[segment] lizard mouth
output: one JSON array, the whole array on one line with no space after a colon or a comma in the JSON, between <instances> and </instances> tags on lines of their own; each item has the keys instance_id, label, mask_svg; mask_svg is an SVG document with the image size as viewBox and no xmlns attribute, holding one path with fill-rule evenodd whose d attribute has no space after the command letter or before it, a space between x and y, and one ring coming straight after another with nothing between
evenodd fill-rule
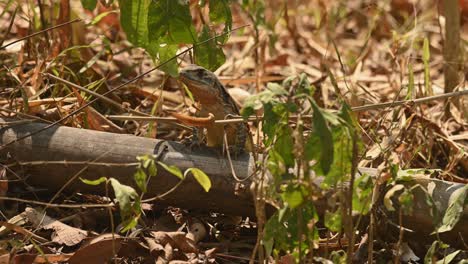
<instances>
[{"instance_id":1,"label":"lizard mouth","mask_svg":"<svg viewBox=\"0 0 468 264\"><path fill-rule=\"evenodd\" d=\"M217 99L216 98L216 93L213 88L214 83L213 85L205 81L198 79L194 77L190 74L185 74L185 73L181 71L179 77L180 81L186 85L188 89L193 94L194 98L202 103L207 103L212 102Z\"/></svg>"}]
</instances>

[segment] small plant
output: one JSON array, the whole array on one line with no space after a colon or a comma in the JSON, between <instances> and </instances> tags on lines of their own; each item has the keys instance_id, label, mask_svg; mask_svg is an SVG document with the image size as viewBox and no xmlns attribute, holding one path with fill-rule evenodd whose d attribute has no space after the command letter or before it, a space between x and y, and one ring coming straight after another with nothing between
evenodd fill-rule
<instances>
[{"instance_id":1,"label":"small plant","mask_svg":"<svg viewBox=\"0 0 468 264\"><path fill-rule=\"evenodd\" d=\"M337 193L330 199L337 202L331 204L325 215L325 225L329 230L338 232L347 225L351 224L345 234L352 233L353 229L351 214L353 210L365 215L369 209L372 181L365 175L355 180L357 154L361 146L356 119L346 104L336 113L320 108L313 98L315 87L310 84L305 74L287 79L281 84L269 83L266 90L248 99L243 110L243 116L248 117L261 107L265 112L262 126L264 135L263 143L267 157L265 163L272 175L274 183L268 193L280 208L268 221L265 226L263 242L268 255L272 254L278 257L281 252L291 254L299 261L318 247L319 233L316 225L319 219L314 202L328 190L335 188ZM346 182L351 182L350 188L337 188Z\"/></svg>"},{"instance_id":2,"label":"small plant","mask_svg":"<svg viewBox=\"0 0 468 264\"><path fill-rule=\"evenodd\" d=\"M228 38L228 33L232 28L232 18L230 6L228 0L209 1L200 1L191 7L195 9L209 8L209 18L200 17L203 24L200 32L196 32L190 11L190 1L155 1L145 0L139 1L119 0L120 16L120 21L129 41L137 47L143 48L153 59L159 63L165 63L160 69L173 76L178 76L178 65L176 60L168 60L175 56L180 45L185 44L194 44L205 41L205 43L194 48L194 62L210 70L214 70L224 63L225 57L221 45L225 44ZM90 11L96 8L97 0L82 0L83 6ZM215 34L213 27L217 28L224 26L223 31L226 34L209 41ZM201 17L202 12L199 12Z\"/></svg>"},{"instance_id":3,"label":"small plant","mask_svg":"<svg viewBox=\"0 0 468 264\"><path fill-rule=\"evenodd\" d=\"M119 205L123 229L120 232L125 232L135 227L142 214L142 209L141 205L143 201L143 197L147 190L147 186L150 177L154 177L157 175L156 156L152 155L143 155L136 158L139 162L134 176L134 180L140 191L138 193L133 187L122 184L116 179L103 177L95 180L80 179L86 184L93 185L98 185L102 183L110 183L113 189L115 196L115 198ZM169 191L172 191L191 173L204 190L207 192L211 189L211 182L208 176L202 171L196 168L189 168L183 174L177 166L168 165L158 161L157 164L158 164L170 173L181 179L181 182Z\"/></svg>"}]
</instances>

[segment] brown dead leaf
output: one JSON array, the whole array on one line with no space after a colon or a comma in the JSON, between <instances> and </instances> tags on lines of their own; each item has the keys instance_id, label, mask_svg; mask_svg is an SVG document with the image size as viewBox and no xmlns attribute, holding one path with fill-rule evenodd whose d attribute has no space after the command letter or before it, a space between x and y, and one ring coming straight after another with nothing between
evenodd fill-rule
<instances>
[{"instance_id":1,"label":"brown dead leaf","mask_svg":"<svg viewBox=\"0 0 468 264\"><path fill-rule=\"evenodd\" d=\"M35 234L30 231L27 230L22 227L11 223L0 221L0 226L2 226L6 228L7 229L15 231L16 233L24 235L26 237L31 237L36 240L42 243L44 243L48 242L48 240Z\"/></svg>"},{"instance_id":2,"label":"brown dead leaf","mask_svg":"<svg viewBox=\"0 0 468 264\"><path fill-rule=\"evenodd\" d=\"M164 248L161 244L157 243L154 239L149 238L145 238L146 245L148 246L150 253L153 257L157 258L162 255L166 255L164 253Z\"/></svg>"},{"instance_id":3,"label":"brown dead leaf","mask_svg":"<svg viewBox=\"0 0 468 264\"><path fill-rule=\"evenodd\" d=\"M288 62L289 54L281 54L277 56L276 57L276 58L266 61L264 66L266 67L277 66L288 66Z\"/></svg>"},{"instance_id":4,"label":"brown dead leaf","mask_svg":"<svg viewBox=\"0 0 468 264\"><path fill-rule=\"evenodd\" d=\"M186 253L197 253L198 251L197 247L195 245L194 241L186 237L186 234L183 232L151 232L151 234L154 238L156 242L162 245L170 244L173 247L177 248L183 252Z\"/></svg>"},{"instance_id":5,"label":"brown dead leaf","mask_svg":"<svg viewBox=\"0 0 468 264\"><path fill-rule=\"evenodd\" d=\"M46 229L46 230L51 229L54 231L52 235L52 241L57 243L62 244L69 246L73 246L79 243L87 237L87 232L83 230L69 226L35 210L35 209L29 207L25 209L24 214L33 225Z\"/></svg>"},{"instance_id":6,"label":"brown dead leaf","mask_svg":"<svg viewBox=\"0 0 468 264\"><path fill-rule=\"evenodd\" d=\"M127 132L125 131L121 128L105 117L97 111L93 108L94 107L89 106L84 109L84 111L86 114L86 119L88 124L90 128L94 130L101 131L116 133L123 133ZM78 91L77 89L73 88L72 89L74 93L78 99L80 106L85 104L86 103L84 99Z\"/></svg>"},{"instance_id":7,"label":"brown dead leaf","mask_svg":"<svg viewBox=\"0 0 468 264\"><path fill-rule=\"evenodd\" d=\"M84 109L86 113L86 117L89 125L91 129L99 131L102 131L116 133L122 134L127 132L126 131L115 124L97 111L93 108L93 107L89 106Z\"/></svg>"},{"instance_id":8,"label":"brown dead leaf","mask_svg":"<svg viewBox=\"0 0 468 264\"><path fill-rule=\"evenodd\" d=\"M69 264L80 263L96 263L96 264L109 262L108 261L117 254L122 246L122 239L119 235L115 234L107 233L94 238L75 252L75 253L69 260Z\"/></svg>"}]
</instances>

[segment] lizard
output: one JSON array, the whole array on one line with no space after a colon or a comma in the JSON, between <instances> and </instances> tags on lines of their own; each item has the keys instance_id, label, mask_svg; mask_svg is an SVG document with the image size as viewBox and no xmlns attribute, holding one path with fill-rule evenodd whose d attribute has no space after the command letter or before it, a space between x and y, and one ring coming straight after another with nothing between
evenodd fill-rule
<instances>
[{"instance_id":1,"label":"lizard","mask_svg":"<svg viewBox=\"0 0 468 264\"><path fill-rule=\"evenodd\" d=\"M235 102L221 83L214 73L200 66L194 65L190 65L180 70L179 75L179 79L187 88L192 94L195 101L199 102L199 108L196 115L203 118L208 119L213 118L213 122L207 122L205 138L207 147L220 147L224 146L224 134L226 133L228 144L235 154L240 153L245 150L250 150L252 144L248 140L250 137L248 125L244 123L216 124L214 120L223 120L230 116L237 116L241 114Z\"/></svg>"}]
</instances>

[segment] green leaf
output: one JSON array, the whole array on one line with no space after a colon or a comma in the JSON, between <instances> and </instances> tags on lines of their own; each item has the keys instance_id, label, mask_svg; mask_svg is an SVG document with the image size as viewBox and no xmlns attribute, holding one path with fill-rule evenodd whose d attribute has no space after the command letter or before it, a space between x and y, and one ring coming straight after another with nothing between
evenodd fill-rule
<instances>
[{"instance_id":1,"label":"green leaf","mask_svg":"<svg viewBox=\"0 0 468 264\"><path fill-rule=\"evenodd\" d=\"M326 175L330 170L334 158L333 139L332 134L330 130L322 113L316 103L312 99L312 105L314 112L313 117L313 121L314 127L316 131L320 138L321 153L320 160L321 168Z\"/></svg>"},{"instance_id":2,"label":"green leaf","mask_svg":"<svg viewBox=\"0 0 468 264\"><path fill-rule=\"evenodd\" d=\"M147 170L148 168L148 172L151 177L156 176L157 174L157 168L155 163L153 159L152 161L148 167Z\"/></svg>"},{"instance_id":3,"label":"green leaf","mask_svg":"<svg viewBox=\"0 0 468 264\"><path fill-rule=\"evenodd\" d=\"M210 190L211 186L211 182L209 178L202 170L195 168L189 168L186 172L186 173L191 172L194 177L201 186L207 192Z\"/></svg>"},{"instance_id":4,"label":"green leaf","mask_svg":"<svg viewBox=\"0 0 468 264\"><path fill-rule=\"evenodd\" d=\"M342 226L341 208L338 208L334 213L327 211L325 213L324 220L325 226L329 229L334 232L338 232L341 230Z\"/></svg>"},{"instance_id":5,"label":"green leaf","mask_svg":"<svg viewBox=\"0 0 468 264\"><path fill-rule=\"evenodd\" d=\"M124 233L130 230L136 226L138 222L139 218L140 217L134 217L128 220L123 222L122 224L124 227L121 231L121 233Z\"/></svg>"},{"instance_id":6,"label":"green leaf","mask_svg":"<svg viewBox=\"0 0 468 264\"><path fill-rule=\"evenodd\" d=\"M166 46L161 46L159 49L159 62L162 63L167 61L176 55L178 49L178 45L164 45ZM177 60L173 60L168 62L160 67L160 69L168 74L173 77L177 77L178 75L178 67Z\"/></svg>"},{"instance_id":7,"label":"green leaf","mask_svg":"<svg viewBox=\"0 0 468 264\"><path fill-rule=\"evenodd\" d=\"M398 200L405 215L411 215L413 211L413 206L414 196L413 194L410 190L406 189L405 188L398 198Z\"/></svg>"},{"instance_id":8,"label":"green leaf","mask_svg":"<svg viewBox=\"0 0 468 264\"><path fill-rule=\"evenodd\" d=\"M281 176L285 174L286 172L286 168L285 163L283 158L276 150L272 149L268 152L268 160L267 164L268 170L272 173L273 177L274 175L275 183L279 184L281 182L282 178Z\"/></svg>"},{"instance_id":9,"label":"green leaf","mask_svg":"<svg viewBox=\"0 0 468 264\"><path fill-rule=\"evenodd\" d=\"M462 250L457 250L453 252L446 256L441 260L437 261L436 264L447 264L451 263L451 262L461 251ZM468 262L464 262L460 261L459 264L467 263ZM465 261L467 261L466 258Z\"/></svg>"},{"instance_id":10,"label":"green leaf","mask_svg":"<svg viewBox=\"0 0 468 264\"><path fill-rule=\"evenodd\" d=\"M273 110L273 104L271 103L267 103L265 104L264 105L264 117L263 121L264 121L263 127L263 131L269 139L273 139L276 131L276 129L280 124L280 116L276 114ZM267 147L270 144L266 144Z\"/></svg>"},{"instance_id":11,"label":"green leaf","mask_svg":"<svg viewBox=\"0 0 468 264\"><path fill-rule=\"evenodd\" d=\"M408 65L408 74L409 74L407 94L405 98L405 100L409 100L413 99L414 87L414 73L412 64L411 61Z\"/></svg>"},{"instance_id":12,"label":"green leaf","mask_svg":"<svg viewBox=\"0 0 468 264\"><path fill-rule=\"evenodd\" d=\"M131 187L126 185L121 184L117 179L111 177L110 181L114 191L117 202L118 201L121 213L122 219L126 219L130 216L131 216L133 212L132 207L132 201L139 197L138 196L137 192Z\"/></svg>"},{"instance_id":13,"label":"green leaf","mask_svg":"<svg viewBox=\"0 0 468 264\"><path fill-rule=\"evenodd\" d=\"M96 8L97 2L97 0L81 0L81 3L83 7L84 8L90 11L92 11Z\"/></svg>"},{"instance_id":14,"label":"green leaf","mask_svg":"<svg viewBox=\"0 0 468 264\"><path fill-rule=\"evenodd\" d=\"M265 234L262 241L264 244L271 245L273 242L276 250L292 251L296 249L301 245L303 250L306 250L310 244L319 239L317 228L311 228L307 225L313 222L318 222L318 217L317 213L311 202L293 210L288 207L287 212L283 212L284 217L280 220L278 211L266 222L264 230ZM298 221L299 213L302 219L307 219L307 221Z\"/></svg>"},{"instance_id":15,"label":"green leaf","mask_svg":"<svg viewBox=\"0 0 468 264\"><path fill-rule=\"evenodd\" d=\"M313 95L315 91L315 87L311 86L311 85L306 74L305 73L301 73L301 74L299 77L299 81L297 86L297 90L296 94L300 94L303 93L311 96Z\"/></svg>"},{"instance_id":16,"label":"green leaf","mask_svg":"<svg viewBox=\"0 0 468 264\"><path fill-rule=\"evenodd\" d=\"M435 254L439 248L441 246L442 242L438 240L435 240L432 244L430 248L428 250L424 258L424 263L433 263L433 258Z\"/></svg>"},{"instance_id":17,"label":"green leaf","mask_svg":"<svg viewBox=\"0 0 468 264\"><path fill-rule=\"evenodd\" d=\"M204 67L209 70L214 71L222 65L226 60L225 56L221 47L216 44L216 39L212 39L201 45L194 47L194 55L196 64ZM211 38L209 27L205 25L202 30L199 36L199 41L201 42ZM219 2L217 1L209 1L212 2Z\"/></svg>"},{"instance_id":18,"label":"green leaf","mask_svg":"<svg viewBox=\"0 0 468 264\"><path fill-rule=\"evenodd\" d=\"M158 1L151 1L149 8L148 26L149 32L149 37L151 42L170 44L193 43L196 41L196 37L195 30L192 24L192 19L189 8L189 1L169 0L160 0Z\"/></svg>"},{"instance_id":19,"label":"green leaf","mask_svg":"<svg viewBox=\"0 0 468 264\"><path fill-rule=\"evenodd\" d=\"M107 181L107 178L105 177L101 177L95 180L91 180L85 179L80 177L80 180L84 183L88 185L92 185L95 186Z\"/></svg>"},{"instance_id":20,"label":"green leaf","mask_svg":"<svg viewBox=\"0 0 468 264\"><path fill-rule=\"evenodd\" d=\"M430 54L429 43L427 36L425 39L424 37L423 46L423 61L429 61L430 58Z\"/></svg>"},{"instance_id":21,"label":"green leaf","mask_svg":"<svg viewBox=\"0 0 468 264\"><path fill-rule=\"evenodd\" d=\"M442 220L442 225L436 231L440 233L449 231L453 229L453 228L458 222L463 215L464 207L466 203L467 199L468 185L464 185L463 187L458 189L451 194L449 201L448 207L446 211Z\"/></svg>"},{"instance_id":22,"label":"green leaf","mask_svg":"<svg viewBox=\"0 0 468 264\"><path fill-rule=\"evenodd\" d=\"M430 70L429 65L430 55L430 51L429 42L427 38L424 38L423 47L423 56L422 56L424 67L424 80L426 93L428 93L431 97L433 94L430 78Z\"/></svg>"},{"instance_id":23,"label":"green leaf","mask_svg":"<svg viewBox=\"0 0 468 264\"><path fill-rule=\"evenodd\" d=\"M182 173L179 168L173 165L168 165L158 161L158 164L164 168L165 170L174 175L182 180L184 179L184 175Z\"/></svg>"},{"instance_id":24,"label":"green leaf","mask_svg":"<svg viewBox=\"0 0 468 264\"><path fill-rule=\"evenodd\" d=\"M384 197L384 204L387 210L390 211L395 211L395 209L393 205L393 201L391 199L395 193L403 189L404 189L404 185L400 184L396 184L398 185L394 185L391 189L387 191Z\"/></svg>"},{"instance_id":25,"label":"green leaf","mask_svg":"<svg viewBox=\"0 0 468 264\"><path fill-rule=\"evenodd\" d=\"M148 10L150 3L155 2L150 0L119 0L120 14L121 25L126 34L129 41L135 45L141 47L146 47L148 44ZM160 2L167 2L165 1L157 1Z\"/></svg>"},{"instance_id":26,"label":"green leaf","mask_svg":"<svg viewBox=\"0 0 468 264\"><path fill-rule=\"evenodd\" d=\"M273 96L277 96L286 95L288 94L287 90L282 86L276 83L267 83L267 90L271 92ZM266 98L261 101L268 102L271 100L266 100ZM267 94L266 91L265 94ZM269 99L269 96L268 97Z\"/></svg>"},{"instance_id":27,"label":"green leaf","mask_svg":"<svg viewBox=\"0 0 468 264\"><path fill-rule=\"evenodd\" d=\"M232 19L231 10L229 4L229 0L218 0L214 1L209 1L209 10L210 10L209 14L211 22L215 24L224 24L224 31L225 33L229 32L232 28ZM219 38L218 39L222 44L226 43L229 36L230 35L226 34Z\"/></svg>"},{"instance_id":28,"label":"green leaf","mask_svg":"<svg viewBox=\"0 0 468 264\"><path fill-rule=\"evenodd\" d=\"M288 207L292 209L294 209L300 205L304 202L304 196L300 186L294 186L290 184L286 186L286 190L281 194L283 201L287 203Z\"/></svg>"},{"instance_id":29,"label":"green leaf","mask_svg":"<svg viewBox=\"0 0 468 264\"><path fill-rule=\"evenodd\" d=\"M359 211L358 212L363 215L366 215L370 209L371 199L372 192L373 186L372 180L370 176L366 174L357 177L354 185L355 189L353 192L353 199L352 204L353 210Z\"/></svg>"},{"instance_id":30,"label":"green leaf","mask_svg":"<svg viewBox=\"0 0 468 264\"><path fill-rule=\"evenodd\" d=\"M282 157L284 161L286 166L293 166L294 164L294 159L293 150L294 146L291 129L289 127L285 127L284 126L283 131L278 132L278 134L277 139L274 146L275 151Z\"/></svg>"},{"instance_id":31,"label":"green leaf","mask_svg":"<svg viewBox=\"0 0 468 264\"><path fill-rule=\"evenodd\" d=\"M322 149L319 136L318 133L313 133L311 134L310 134L306 141L305 150L305 157L308 161L315 160L319 163L319 158L321 155ZM321 172L320 170L320 174L323 174L322 170Z\"/></svg>"},{"instance_id":32,"label":"green leaf","mask_svg":"<svg viewBox=\"0 0 468 264\"><path fill-rule=\"evenodd\" d=\"M138 168L135 173L134 175L134 179L137 185L142 192L146 192L147 176L147 175L143 169L139 168Z\"/></svg>"}]
</instances>

